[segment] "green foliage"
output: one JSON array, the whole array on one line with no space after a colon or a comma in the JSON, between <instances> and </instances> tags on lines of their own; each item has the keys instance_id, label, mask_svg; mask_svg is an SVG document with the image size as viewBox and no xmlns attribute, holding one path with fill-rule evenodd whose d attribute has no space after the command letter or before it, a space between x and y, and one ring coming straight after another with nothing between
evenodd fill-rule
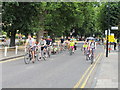
<instances>
[{"instance_id":1,"label":"green foliage","mask_svg":"<svg viewBox=\"0 0 120 90\"><path fill-rule=\"evenodd\" d=\"M100 9L101 13L100 11L100 17L99 15L100 21L99 19L100 23L100 26L102 30L103 31L107 30L107 29L112 27L110 26L119 26L120 24L120 2L111 2L107 3L103 3ZM112 32L116 34L114 35L119 37L120 33L119 31L114 31L112 29L111 33Z\"/></svg>"},{"instance_id":2,"label":"green foliage","mask_svg":"<svg viewBox=\"0 0 120 90\"><path fill-rule=\"evenodd\" d=\"M81 36L92 36L94 33L97 37L97 35L102 35L104 32L104 30L108 29L108 17L110 17L110 25L113 26L119 26L120 14L120 3L118 2L111 2L110 5L110 12L108 15L108 6L107 8L108 3L102 2L104 3L92 2L4 2L3 5L3 13L2 17L4 25L3 26L3 30L7 32L8 35L10 35L10 32L16 32L16 30L18 30L23 34L32 33L37 32L41 30L47 30L49 35L59 36L63 35L65 36L69 36L71 31L74 29L75 29L75 33L72 35L76 36L78 35Z\"/></svg>"}]
</instances>

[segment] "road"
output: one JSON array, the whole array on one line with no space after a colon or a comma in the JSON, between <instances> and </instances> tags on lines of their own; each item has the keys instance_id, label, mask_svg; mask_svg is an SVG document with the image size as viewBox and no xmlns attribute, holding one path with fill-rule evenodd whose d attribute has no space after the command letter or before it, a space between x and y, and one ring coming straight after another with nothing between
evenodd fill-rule
<instances>
[{"instance_id":1,"label":"road","mask_svg":"<svg viewBox=\"0 0 120 90\"><path fill-rule=\"evenodd\" d=\"M70 56L68 52L69 51L66 51L60 54L50 56L52 57L44 61L37 62L33 64L32 63L28 64L29 65L24 64L23 58L20 58L12 60L7 61L2 63L2 87L5 88L73 88L76 84L82 77L87 69L91 66L90 62L87 62L85 59L85 57L80 49L80 48L82 45L80 44L74 55ZM95 56L98 56L101 52L105 52L104 51L102 46L98 46L97 50L95 52Z\"/></svg>"}]
</instances>

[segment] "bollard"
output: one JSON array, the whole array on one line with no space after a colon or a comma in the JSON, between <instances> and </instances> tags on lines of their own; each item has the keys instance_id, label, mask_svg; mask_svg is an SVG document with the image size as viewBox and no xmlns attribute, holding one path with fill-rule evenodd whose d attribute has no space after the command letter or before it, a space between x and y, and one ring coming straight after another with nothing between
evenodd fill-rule
<instances>
[{"instance_id":1,"label":"bollard","mask_svg":"<svg viewBox=\"0 0 120 90\"><path fill-rule=\"evenodd\" d=\"M18 50L18 46L16 46L16 49L15 54L17 54Z\"/></svg>"},{"instance_id":2,"label":"bollard","mask_svg":"<svg viewBox=\"0 0 120 90\"><path fill-rule=\"evenodd\" d=\"M7 56L7 47L5 47L5 56Z\"/></svg>"}]
</instances>

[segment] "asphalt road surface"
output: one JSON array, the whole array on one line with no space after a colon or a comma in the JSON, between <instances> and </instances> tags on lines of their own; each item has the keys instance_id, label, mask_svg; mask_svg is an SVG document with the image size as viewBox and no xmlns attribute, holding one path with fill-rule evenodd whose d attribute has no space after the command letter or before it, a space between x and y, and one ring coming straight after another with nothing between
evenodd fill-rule
<instances>
[{"instance_id":1,"label":"asphalt road surface","mask_svg":"<svg viewBox=\"0 0 120 90\"><path fill-rule=\"evenodd\" d=\"M90 62L85 60L85 55L84 57L83 53L80 48L82 45L80 44L74 55L70 56L68 52L69 51L66 51L60 54L50 56L52 57L50 58L45 61L41 60L43 61L38 62L38 61L33 64L34 63L26 64L25 65L23 58L20 58L6 62L2 63L2 87L5 88L73 88L91 64L90 63ZM104 52L103 47L99 45L98 47L97 45L97 49L95 52L95 56L97 56L102 52Z\"/></svg>"}]
</instances>

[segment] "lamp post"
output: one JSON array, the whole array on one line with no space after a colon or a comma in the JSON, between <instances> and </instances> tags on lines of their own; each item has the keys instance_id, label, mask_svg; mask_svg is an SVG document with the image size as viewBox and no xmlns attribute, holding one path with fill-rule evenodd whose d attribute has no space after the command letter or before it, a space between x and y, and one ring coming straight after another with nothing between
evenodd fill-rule
<instances>
[{"instance_id":1,"label":"lamp post","mask_svg":"<svg viewBox=\"0 0 120 90\"><path fill-rule=\"evenodd\" d=\"M107 36L106 49L106 57L108 57L108 35L110 28L110 18L109 14L110 10L110 3L109 1L107 6L108 8L108 27L107 32Z\"/></svg>"}]
</instances>

